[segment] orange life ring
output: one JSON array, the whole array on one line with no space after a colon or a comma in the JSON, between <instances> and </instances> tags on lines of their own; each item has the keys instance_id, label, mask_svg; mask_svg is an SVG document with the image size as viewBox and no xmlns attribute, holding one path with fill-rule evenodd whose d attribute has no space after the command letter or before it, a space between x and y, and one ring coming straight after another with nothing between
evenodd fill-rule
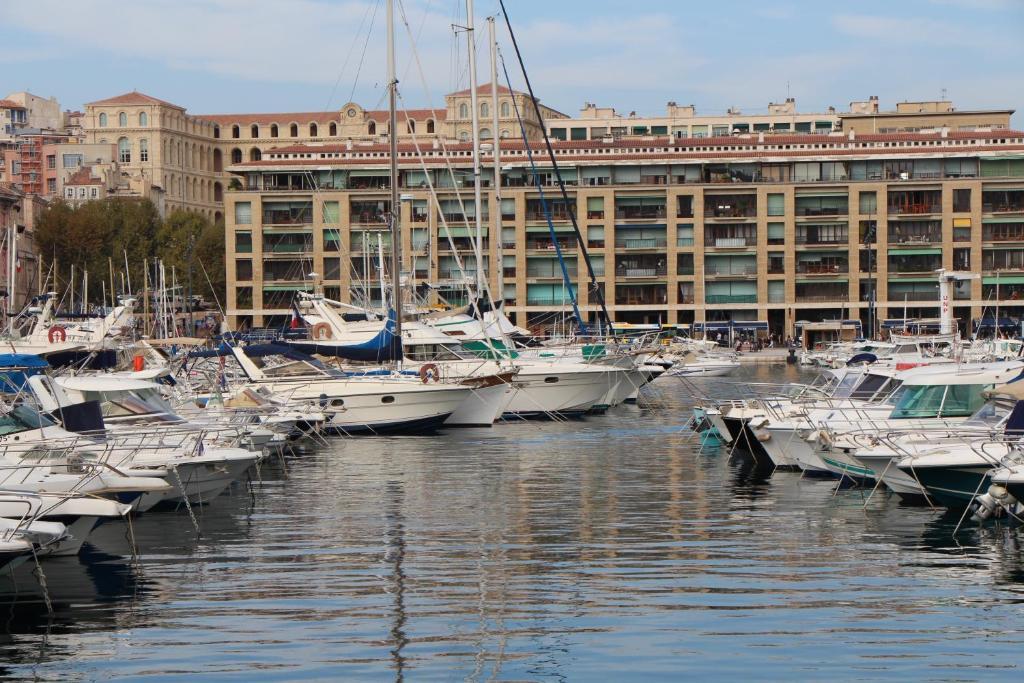
<instances>
[{"instance_id":1,"label":"orange life ring","mask_svg":"<svg viewBox=\"0 0 1024 683\"><path fill-rule=\"evenodd\" d=\"M65 328L58 325L54 325L49 328L47 335L50 343L61 342L65 342L67 339L67 334Z\"/></svg>"},{"instance_id":2,"label":"orange life ring","mask_svg":"<svg viewBox=\"0 0 1024 683\"><path fill-rule=\"evenodd\" d=\"M322 322L314 325L311 329L310 334L310 338L315 341L332 339L333 334L330 325Z\"/></svg>"},{"instance_id":3,"label":"orange life ring","mask_svg":"<svg viewBox=\"0 0 1024 683\"><path fill-rule=\"evenodd\" d=\"M429 363L420 367L419 372L421 380L425 385L427 383L432 379L435 383L440 381L440 374L438 366L433 363Z\"/></svg>"}]
</instances>

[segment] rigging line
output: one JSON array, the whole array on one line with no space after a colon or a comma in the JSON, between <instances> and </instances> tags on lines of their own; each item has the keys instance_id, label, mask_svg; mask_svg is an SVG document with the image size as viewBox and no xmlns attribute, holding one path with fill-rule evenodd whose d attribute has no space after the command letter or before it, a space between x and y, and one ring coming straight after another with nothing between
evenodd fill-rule
<instances>
[{"instance_id":1,"label":"rigging line","mask_svg":"<svg viewBox=\"0 0 1024 683\"><path fill-rule=\"evenodd\" d=\"M539 195L542 210L543 210L562 273L564 283L569 296L576 319L581 331L585 330L585 325L580 312L576 293L572 282L569 277L567 266L554 227L551 212L540 181L540 176L535 163L532 150L529 144L525 125L522 119L516 98L511 97L513 108L519 125L523 141ZM502 67L510 92L512 89L510 78L503 60Z\"/></svg>"},{"instance_id":2,"label":"rigging line","mask_svg":"<svg viewBox=\"0 0 1024 683\"><path fill-rule=\"evenodd\" d=\"M433 104L433 100L430 94L430 89L416 45L416 41L411 34L411 30L403 15L403 22L409 38L410 49L423 87L426 92L430 111L436 127L437 117L437 111ZM445 168L452 180L453 188L467 227L469 227L469 220L465 210L465 205L457 183L457 178L455 170L451 162L451 158L444 135L437 135L436 139L443 154ZM493 308L494 298L488 280L484 279L483 288L488 298L488 302ZM413 140L416 145L417 155L423 166L423 157L417 142L416 132L413 130ZM440 210L440 204L436 197L436 192L431 191L435 199L439 213L444 214ZM450 244L452 238L445 223L445 228ZM408 108L403 108L408 122ZM402 99L400 89L397 96ZM475 207L475 210L482 210L482 207ZM464 273L460 264L459 271ZM482 260L477 267L482 267ZM452 250L457 253L453 245ZM429 173L424 174L429 178ZM501 180L496 178L496 182ZM500 222L498 225L500 231Z\"/></svg>"},{"instance_id":3,"label":"rigging line","mask_svg":"<svg viewBox=\"0 0 1024 683\"><path fill-rule=\"evenodd\" d=\"M354 96L366 55L369 39L372 34L375 21L380 5L380 0L377 0L373 8L373 13L371 17L370 25L367 31L359 61L348 101L353 101Z\"/></svg>"},{"instance_id":4,"label":"rigging line","mask_svg":"<svg viewBox=\"0 0 1024 683\"><path fill-rule=\"evenodd\" d=\"M544 117L528 76L520 49L503 0L499 0L505 21L528 92L529 98L532 103L548 154L552 164L561 194L566 206L578 243L586 264L590 280L590 290L597 295L601 316L607 329L611 330L611 323L606 304L603 291L599 288L587 246L580 231L575 211L569 198L553 148L545 126ZM506 80L508 80L506 68ZM511 91L511 82L509 86Z\"/></svg>"},{"instance_id":5,"label":"rigging line","mask_svg":"<svg viewBox=\"0 0 1024 683\"><path fill-rule=\"evenodd\" d=\"M324 109L325 112L329 111L341 81L346 71L358 41L353 39L350 44L349 50L343 63ZM375 9L376 5L367 4L361 21L356 33L356 37L361 35L371 9ZM368 30L372 30L372 23Z\"/></svg>"}]
</instances>

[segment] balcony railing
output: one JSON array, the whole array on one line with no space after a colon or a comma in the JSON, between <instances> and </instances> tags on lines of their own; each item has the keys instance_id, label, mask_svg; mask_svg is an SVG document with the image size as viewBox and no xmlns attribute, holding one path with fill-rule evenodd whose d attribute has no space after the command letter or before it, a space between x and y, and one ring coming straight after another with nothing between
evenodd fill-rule
<instances>
[{"instance_id":1,"label":"balcony railing","mask_svg":"<svg viewBox=\"0 0 1024 683\"><path fill-rule=\"evenodd\" d=\"M627 249L649 249L667 247L667 240L664 238L629 238L625 239L616 239L616 248Z\"/></svg>"},{"instance_id":2,"label":"balcony railing","mask_svg":"<svg viewBox=\"0 0 1024 683\"><path fill-rule=\"evenodd\" d=\"M617 275L621 277L633 277L640 278L663 277L667 275L667 267L663 266L654 266L650 267L634 267L618 268Z\"/></svg>"},{"instance_id":3,"label":"balcony railing","mask_svg":"<svg viewBox=\"0 0 1024 683\"><path fill-rule=\"evenodd\" d=\"M909 234L901 234L890 228L889 237L889 244L924 244L942 242L941 230L932 231Z\"/></svg>"},{"instance_id":4,"label":"balcony railing","mask_svg":"<svg viewBox=\"0 0 1024 683\"><path fill-rule=\"evenodd\" d=\"M757 275L757 265L749 265L745 266L739 265L724 266L706 265L705 270L705 275L710 276L752 276Z\"/></svg>"},{"instance_id":5,"label":"balcony railing","mask_svg":"<svg viewBox=\"0 0 1024 683\"><path fill-rule=\"evenodd\" d=\"M555 244L550 241L526 241L526 248L530 250L536 250L555 251ZM575 241L559 241L558 244L559 248L564 251L569 250L575 250L576 246ZM510 248L514 247L514 244L509 247Z\"/></svg>"},{"instance_id":6,"label":"balcony railing","mask_svg":"<svg viewBox=\"0 0 1024 683\"><path fill-rule=\"evenodd\" d=\"M888 205L888 213L891 215L910 215L933 214L941 213L941 203L921 202L906 202L908 203L892 204Z\"/></svg>"},{"instance_id":7,"label":"balcony railing","mask_svg":"<svg viewBox=\"0 0 1024 683\"><path fill-rule=\"evenodd\" d=\"M543 279L561 279L564 278L560 269L529 269L528 267L526 274L526 278ZM578 273L576 267L568 267L567 271L569 278L576 278Z\"/></svg>"},{"instance_id":8,"label":"balcony railing","mask_svg":"<svg viewBox=\"0 0 1024 683\"><path fill-rule=\"evenodd\" d=\"M844 301L850 297L848 291L844 288L841 292L837 290L817 291L813 293L796 293L796 300L798 303L821 302Z\"/></svg>"},{"instance_id":9,"label":"balcony railing","mask_svg":"<svg viewBox=\"0 0 1024 683\"><path fill-rule=\"evenodd\" d=\"M983 241L1000 242L1007 242L1024 241L1024 226L986 226L983 233Z\"/></svg>"},{"instance_id":10,"label":"balcony railing","mask_svg":"<svg viewBox=\"0 0 1024 683\"><path fill-rule=\"evenodd\" d=\"M654 219L664 219L666 216L666 210L664 206L656 207L618 208L615 212L615 218L619 220Z\"/></svg>"},{"instance_id":11,"label":"balcony railing","mask_svg":"<svg viewBox=\"0 0 1024 683\"><path fill-rule=\"evenodd\" d=\"M1004 202L1000 203L988 202L983 202L982 211L986 213L1019 213L1024 212L1024 202Z\"/></svg>"},{"instance_id":12,"label":"balcony railing","mask_svg":"<svg viewBox=\"0 0 1024 683\"><path fill-rule=\"evenodd\" d=\"M757 304L757 294L707 294L704 301L708 304Z\"/></svg>"},{"instance_id":13,"label":"balcony railing","mask_svg":"<svg viewBox=\"0 0 1024 683\"><path fill-rule=\"evenodd\" d=\"M736 248L756 245L757 241L755 236L745 237L717 237L709 236L705 238L705 246L716 248Z\"/></svg>"},{"instance_id":14,"label":"balcony railing","mask_svg":"<svg viewBox=\"0 0 1024 683\"><path fill-rule=\"evenodd\" d=\"M690 247L694 246L694 242L695 242L694 238L691 237L687 238L677 238L677 247Z\"/></svg>"},{"instance_id":15,"label":"balcony railing","mask_svg":"<svg viewBox=\"0 0 1024 683\"><path fill-rule=\"evenodd\" d=\"M376 213L372 212L361 212L351 214L351 223L356 224L362 224L379 225L386 221L387 214L383 212Z\"/></svg>"},{"instance_id":16,"label":"balcony railing","mask_svg":"<svg viewBox=\"0 0 1024 683\"><path fill-rule=\"evenodd\" d=\"M796 266L796 272L800 274L819 274L823 275L832 274L844 274L849 272L849 267L848 263L837 264L815 263L802 263L798 262Z\"/></svg>"},{"instance_id":17,"label":"balcony railing","mask_svg":"<svg viewBox=\"0 0 1024 683\"><path fill-rule=\"evenodd\" d=\"M543 295L527 295L527 305L532 306L556 306L567 305L572 303L567 293L564 297L558 297Z\"/></svg>"}]
</instances>

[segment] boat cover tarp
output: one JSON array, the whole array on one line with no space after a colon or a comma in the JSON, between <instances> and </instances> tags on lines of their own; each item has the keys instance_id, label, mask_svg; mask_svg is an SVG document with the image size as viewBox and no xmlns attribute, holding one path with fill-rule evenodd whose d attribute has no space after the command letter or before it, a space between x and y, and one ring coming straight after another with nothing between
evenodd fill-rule
<instances>
[{"instance_id":1,"label":"boat cover tarp","mask_svg":"<svg viewBox=\"0 0 1024 683\"><path fill-rule=\"evenodd\" d=\"M369 340L354 344L343 344L337 341L323 340L284 340L285 344L304 353L355 360L380 363L401 360L403 356L402 341L395 335L396 327L395 311L390 310L384 326L379 333Z\"/></svg>"},{"instance_id":2,"label":"boat cover tarp","mask_svg":"<svg viewBox=\"0 0 1024 683\"><path fill-rule=\"evenodd\" d=\"M0 391L7 393L18 393L28 377L44 373L50 364L43 358L30 354L0 354Z\"/></svg>"}]
</instances>

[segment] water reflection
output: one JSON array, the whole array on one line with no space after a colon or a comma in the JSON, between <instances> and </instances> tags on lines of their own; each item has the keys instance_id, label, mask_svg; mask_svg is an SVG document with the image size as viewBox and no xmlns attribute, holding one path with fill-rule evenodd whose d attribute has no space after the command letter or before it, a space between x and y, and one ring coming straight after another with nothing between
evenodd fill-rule
<instances>
[{"instance_id":1,"label":"water reflection","mask_svg":"<svg viewBox=\"0 0 1024 683\"><path fill-rule=\"evenodd\" d=\"M439 439L398 438L341 441L263 470L251 497L244 486L198 511L199 535L183 513L146 514L135 522L141 561L134 566L122 527L100 528L90 557L44 564L56 610L52 618L27 596L32 576L23 577L0 650L9 676L98 678L147 675L300 679L338 678L623 679L658 677L865 677L896 676L962 678L1007 674L1021 643L1018 621L1022 567L1019 529L967 525L954 539L956 522L925 509L902 507L889 495L837 489L832 482L766 471L751 459L710 443L704 449L683 427L693 387L661 383L644 404L619 408L602 418L566 424L533 423L453 432ZM758 368L741 381L769 381L772 372ZM736 391L736 385L719 382L710 391Z\"/></svg>"}]
</instances>

